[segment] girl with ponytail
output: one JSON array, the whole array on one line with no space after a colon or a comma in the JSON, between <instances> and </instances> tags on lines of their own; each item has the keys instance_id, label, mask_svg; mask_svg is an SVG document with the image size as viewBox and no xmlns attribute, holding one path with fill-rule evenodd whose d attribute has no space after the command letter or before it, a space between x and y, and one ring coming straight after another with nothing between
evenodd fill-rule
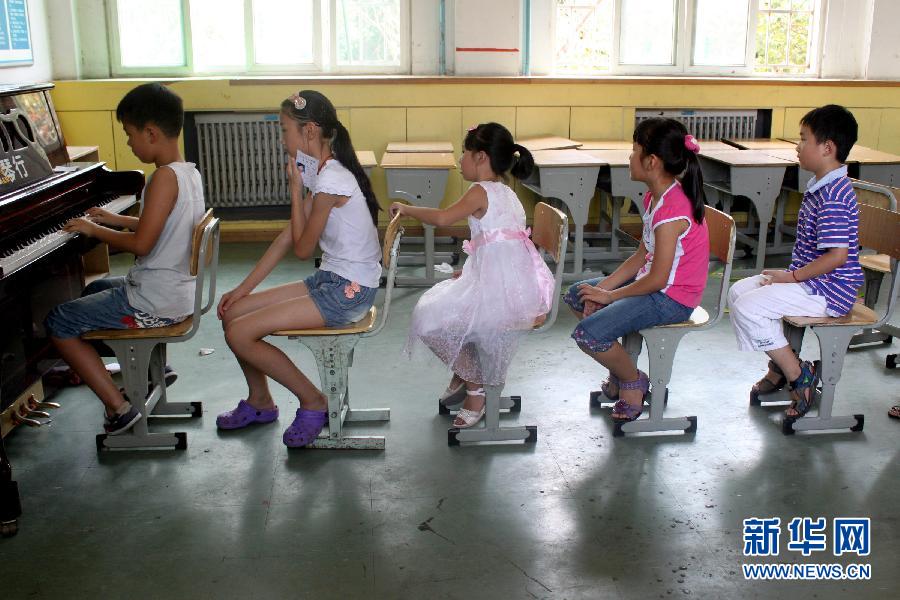
<instances>
[{"instance_id":1,"label":"girl with ponytail","mask_svg":"<svg viewBox=\"0 0 900 600\"><path fill-rule=\"evenodd\" d=\"M509 131L498 123L486 123L470 129L466 136L460 165L463 178L474 183L456 203L442 210L396 203L390 207L391 215L402 214L436 226L447 226L467 217L472 239L462 245L468 256L462 270L451 279L440 282L422 296L413 311L406 350L408 354L427 347L453 371L453 377L441 400L465 394L465 401L454 422L454 427L472 427L485 415L484 384L503 384L508 366L522 334L551 309L554 284L553 276L529 238L524 210L514 191L507 184L507 173L518 179L525 179L533 169L533 158L527 149L515 143Z\"/></svg>"},{"instance_id":2,"label":"girl with ponytail","mask_svg":"<svg viewBox=\"0 0 900 600\"><path fill-rule=\"evenodd\" d=\"M373 305L381 274L381 251L376 228L378 205L369 181L356 156L346 128L339 122L334 106L323 94L305 89L282 102L280 120L291 190L291 219L247 277L237 287L222 296L217 309L228 344L236 356L248 385L247 399L240 399L236 408L217 416L219 429L235 429L276 420L279 413L268 388L268 376L295 393L301 405L291 426L284 432L283 441L289 447L306 446L316 438L327 421L327 399L281 350L263 340L277 330L304 329L345 325L362 319ZM322 251L321 267L305 280L251 293L290 250L303 260L311 258L318 244Z\"/></svg>"},{"instance_id":3,"label":"girl with ponytail","mask_svg":"<svg viewBox=\"0 0 900 600\"><path fill-rule=\"evenodd\" d=\"M608 277L579 282L570 287L564 298L580 320L572 335L580 349L609 370L609 377L602 385L602 392L610 399L616 401L612 417L618 421L633 421L641 415L644 398L650 389L647 375L639 370L617 339L644 328L686 321L700 303L707 279L709 256L708 230L704 218L703 182L698 159L699 145L680 122L670 119L652 118L641 121L634 132L630 168L631 179L646 183L650 192L644 195L643 233L640 247Z\"/></svg>"}]
</instances>

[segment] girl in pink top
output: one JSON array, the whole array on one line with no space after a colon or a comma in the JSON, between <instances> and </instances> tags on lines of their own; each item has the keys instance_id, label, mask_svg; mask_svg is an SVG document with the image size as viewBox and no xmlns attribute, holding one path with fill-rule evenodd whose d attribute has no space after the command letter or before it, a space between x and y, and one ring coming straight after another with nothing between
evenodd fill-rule
<instances>
[{"instance_id":1,"label":"girl in pink top","mask_svg":"<svg viewBox=\"0 0 900 600\"><path fill-rule=\"evenodd\" d=\"M641 121L634 133L630 169L631 179L647 183L650 192L645 195L642 240L636 252L607 277L579 282L570 287L564 299L581 321L572 334L580 349L609 370L609 378L601 385L605 396L616 401L612 417L618 421L633 421L641 415L644 398L649 390L649 378L638 369L617 339L645 328L685 321L700 303L707 279L709 255L708 230L703 218L705 209L702 178L697 153L700 147L681 123L671 119L655 118Z\"/></svg>"}]
</instances>

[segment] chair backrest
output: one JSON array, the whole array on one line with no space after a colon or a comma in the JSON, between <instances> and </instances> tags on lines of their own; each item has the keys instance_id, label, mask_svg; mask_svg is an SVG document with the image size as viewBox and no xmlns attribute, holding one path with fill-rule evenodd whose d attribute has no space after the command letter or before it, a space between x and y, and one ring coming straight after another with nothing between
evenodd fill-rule
<instances>
[{"instance_id":1,"label":"chair backrest","mask_svg":"<svg viewBox=\"0 0 900 600\"><path fill-rule=\"evenodd\" d=\"M863 204L877 207L888 210L897 211L897 202L896 197L900 191L896 188L891 187L859 180L851 179L851 183L857 198L858 204Z\"/></svg>"},{"instance_id":2,"label":"chair backrest","mask_svg":"<svg viewBox=\"0 0 900 600\"><path fill-rule=\"evenodd\" d=\"M203 239L203 234L206 227L213 218L213 209L208 209L199 223L195 227L192 236L192 247L190 271L192 275L196 276L198 272L201 250L201 243ZM205 258L207 267L212 259L212 253L207 245ZM210 238L207 243L213 243Z\"/></svg>"},{"instance_id":3,"label":"chair backrest","mask_svg":"<svg viewBox=\"0 0 900 600\"><path fill-rule=\"evenodd\" d=\"M705 215L709 236L710 254L723 264L723 269L715 316L698 329L710 328L718 323L724 314L731 274L736 240L736 229L734 220L731 216L710 206L705 206Z\"/></svg>"},{"instance_id":4,"label":"chair backrest","mask_svg":"<svg viewBox=\"0 0 900 600\"><path fill-rule=\"evenodd\" d=\"M555 264L553 300L550 315L539 327L532 331L538 332L546 330L552 326L557 316L564 268L568 233L568 217L562 212L543 202L539 202L535 207L532 231L532 240L537 248L548 254Z\"/></svg>"},{"instance_id":5,"label":"chair backrest","mask_svg":"<svg viewBox=\"0 0 900 600\"><path fill-rule=\"evenodd\" d=\"M879 321L872 326L877 329L888 321L892 314L900 293L900 273L898 267L900 259L900 213L864 204L859 204L859 242L862 247L871 249L880 254L884 254L890 257L891 273L891 287L884 313L880 317Z\"/></svg>"},{"instance_id":6,"label":"chair backrest","mask_svg":"<svg viewBox=\"0 0 900 600\"><path fill-rule=\"evenodd\" d=\"M195 226L192 237L191 274L195 276L195 293L193 319L190 330L178 338L170 341L184 341L193 337L199 327L200 317L210 310L215 300L217 265L218 267L220 227L220 220L213 216L213 210L209 208L199 223ZM206 290L206 303L203 302L204 290ZM207 278L209 283L205 285Z\"/></svg>"},{"instance_id":7,"label":"chair backrest","mask_svg":"<svg viewBox=\"0 0 900 600\"><path fill-rule=\"evenodd\" d=\"M872 249L881 254L886 254L896 261L900 256L900 213L864 204L859 204L859 244L865 248Z\"/></svg>"},{"instance_id":8,"label":"chair backrest","mask_svg":"<svg viewBox=\"0 0 900 600\"><path fill-rule=\"evenodd\" d=\"M399 253L399 246L404 231L401 225L401 215L397 214L390 222L385 231L382 249L382 267L387 270L385 277L385 295L381 310L378 316L379 321L378 325L369 331L361 335L361 337L370 337L379 333L387 323L394 284Z\"/></svg>"}]
</instances>

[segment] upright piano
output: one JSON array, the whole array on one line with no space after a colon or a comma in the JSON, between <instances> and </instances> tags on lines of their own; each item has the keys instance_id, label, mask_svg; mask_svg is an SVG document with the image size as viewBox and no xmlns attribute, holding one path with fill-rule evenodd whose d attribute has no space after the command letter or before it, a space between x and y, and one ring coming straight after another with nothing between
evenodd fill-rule
<instances>
[{"instance_id":1,"label":"upright piano","mask_svg":"<svg viewBox=\"0 0 900 600\"><path fill-rule=\"evenodd\" d=\"M57 304L79 297L85 282L83 255L97 245L95 241L61 230L68 219L83 215L89 207L100 206L120 214L136 203L144 186L144 175L139 171L110 172L101 162L69 162L65 140L50 95L52 83L26 86L0 87L0 535L15 534L20 508L18 492L2 440L17 424L40 425L50 403L42 403L41 379L53 364L52 346L42 325L47 312Z\"/></svg>"}]
</instances>

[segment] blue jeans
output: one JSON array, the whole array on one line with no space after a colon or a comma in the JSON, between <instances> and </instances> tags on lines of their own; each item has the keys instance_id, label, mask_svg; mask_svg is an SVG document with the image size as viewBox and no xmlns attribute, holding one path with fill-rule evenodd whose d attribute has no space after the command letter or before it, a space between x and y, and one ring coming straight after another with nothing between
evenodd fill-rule
<instances>
[{"instance_id":1,"label":"blue jeans","mask_svg":"<svg viewBox=\"0 0 900 600\"><path fill-rule=\"evenodd\" d=\"M661 291L646 295L628 297L601 308L582 320L571 335L578 345L593 352L607 352L620 337L646 328L686 321L694 310L670 298ZM567 304L579 313L584 312L584 304L578 296L578 286L584 284L596 285L604 278L596 278L575 283L568 290L563 299Z\"/></svg>"},{"instance_id":2,"label":"blue jeans","mask_svg":"<svg viewBox=\"0 0 900 600\"><path fill-rule=\"evenodd\" d=\"M50 335L56 338L65 339L77 337L89 331L105 329L124 329L169 326L180 320L157 317L137 310L128 303L125 277L113 277L96 280L85 287L80 298L60 304L50 311L45 320L45 326Z\"/></svg>"},{"instance_id":3,"label":"blue jeans","mask_svg":"<svg viewBox=\"0 0 900 600\"><path fill-rule=\"evenodd\" d=\"M350 324L363 318L374 303L377 288L371 288L359 285L359 292L348 289L352 282L332 272L319 270L304 280L310 296L323 318L327 327L333 327Z\"/></svg>"}]
</instances>

